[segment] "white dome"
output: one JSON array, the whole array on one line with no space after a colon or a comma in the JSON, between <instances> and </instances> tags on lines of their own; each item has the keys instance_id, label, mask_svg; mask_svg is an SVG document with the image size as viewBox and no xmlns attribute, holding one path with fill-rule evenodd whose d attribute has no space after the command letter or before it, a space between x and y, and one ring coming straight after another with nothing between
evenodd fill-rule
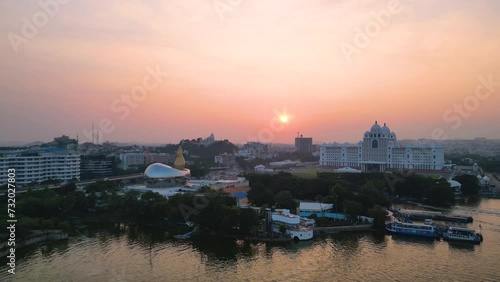
<instances>
[{"instance_id":1,"label":"white dome","mask_svg":"<svg viewBox=\"0 0 500 282\"><path fill-rule=\"evenodd\" d=\"M370 133L378 133L380 132L382 128L381 129L380 125L378 125L377 121L374 122L376 123L372 126L370 131L372 132Z\"/></svg>"},{"instance_id":2,"label":"white dome","mask_svg":"<svg viewBox=\"0 0 500 282\"><path fill-rule=\"evenodd\" d=\"M382 132L387 135L388 135L390 134L390 130L384 122L384 126L382 128Z\"/></svg>"},{"instance_id":3,"label":"white dome","mask_svg":"<svg viewBox=\"0 0 500 282\"><path fill-rule=\"evenodd\" d=\"M146 169L143 175L149 178L169 178L182 177L189 176L191 170L187 169L179 170L171 167L167 165L160 163L156 163L149 165Z\"/></svg>"}]
</instances>

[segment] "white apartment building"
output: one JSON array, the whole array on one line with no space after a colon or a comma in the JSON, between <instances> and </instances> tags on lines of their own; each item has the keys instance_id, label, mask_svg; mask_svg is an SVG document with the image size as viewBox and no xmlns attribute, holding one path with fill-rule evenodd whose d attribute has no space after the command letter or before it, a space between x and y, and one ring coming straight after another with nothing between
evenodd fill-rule
<instances>
[{"instance_id":1,"label":"white apartment building","mask_svg":"<svg viewBox=\"0 0 500 282\"><path fill-rule=\"evenodd\" d=\"M376 121L369 131L364 132L363 140L356 144L337 144L339 143L325 144L320 146L320 165L336 167L351 167L360 169L363 171L380 171L391 170L395 169L400 170L441 170L444 166L444 148L441 144L426 142L419 142L406 146L400 146L397 141L396 134L389 129L385 123L382 128Z\"/></svg>"},{"instance_id":2,"label":"white apartment building","mask_svg":"<svg viewBox=\"0 0 500 282\"><path fill-rule=\"evenodd\" d=\"M143 153L122 153L119 155L119 159L121 160L123 166L127 167L130 166L137 165L141 165L145 164L145 154Z\"/></svg>"},{"instance_id":3,"label":"white apartment building","mask_svg":"<svg viewBox=\"0 0 500 282\"><path fill-rule=\"evenodd\" d=\"M15 169L15 173L16 187L22 187L34 182L40 182L48 180L60 180L64 182L74 179L80 180L80 156L77 152L60 149L45 149L35 151L31 150L6 152L0 154L0 171L5 173L0 173L0 185L4 185L8 183L8 176L6 172L11 168Z\"/></svg>"}]
</instances>

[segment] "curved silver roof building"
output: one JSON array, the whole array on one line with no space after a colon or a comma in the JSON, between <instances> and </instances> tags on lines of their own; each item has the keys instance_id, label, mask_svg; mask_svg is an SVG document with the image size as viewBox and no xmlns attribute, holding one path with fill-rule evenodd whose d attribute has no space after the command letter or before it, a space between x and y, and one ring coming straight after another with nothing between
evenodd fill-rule
<instances>
[{"instance_id":1,"label":"curved silver roof building","mask_svg":"<svg viewBox=\"0 0 500 282\"><path fill-rule=\"evenodd\" d=\"M190 176L190 170L188 169L179 170L164 164L160 163L153 163L147 167L144 173L144 176L148 178L163 179L167 178L186 177Z\"/></svg>"}]
</instances>

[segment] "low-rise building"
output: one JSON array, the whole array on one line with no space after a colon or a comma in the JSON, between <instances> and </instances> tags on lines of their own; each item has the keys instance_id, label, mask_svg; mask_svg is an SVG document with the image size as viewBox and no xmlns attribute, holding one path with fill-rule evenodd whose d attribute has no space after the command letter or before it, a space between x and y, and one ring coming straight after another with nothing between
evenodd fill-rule
<instances>
[{"instance_id":1,"label":"low-rise building","mask_svg":"<svg viewBox=\"0 0 500 282\"><path fill-rule=\"evenodd\" d=\"M442 170L444 167L444 148L442 144L429 141L422 141L403 146L397 142L396 134L389 129L385 123L382 128L376 121L372 128L363 135L363 140L357 144L341 144L335 143L322 145L320 149L320 165L335 167L350 167L366 171L377 171L382 172L388 170Z\"/></svg>"},{"instance_id":2,"label":"low-rise building","mask_svg":"<svg viewBox=\"0 0 500 282\"><path fill-rule=\"evenodd\" d=\"M123 153L121 154L120 154L119 158L121 161L123 166L125 167L137 165L141 165L145 164L145 154L143 153Z\"/></svg>"},{"instance_id":3,"label":"low-rise building","mask_svg":"<svg viewBox=\"0 0 500 282\"><path fill-rule=\"evenodd\" d=\"M332 212L334 207L334 205L333 204L314 202L300 202L299 207L299 213L302 212L317 213Z\"/></svg>"},{"instance_id":4,"label":"low-rise building","mask_svg":"<svg viewBox=\"0 0 500 282\"><path fill-rule=\"evenodd\" d=\"M144 164L160 163L167 164L174 160L172 158L170 155L171 154L161 153L148 153L144 154Z\"/></svg>"},{"instance_id":5,"label":"low-rise building","mask_svg":"<svg viewBox=\"0 0 500 282\"><path fill-rule=\"evenodd\" d=\"M114 167L116 166L116 158L113 156L107 156L102 154L100 155L82 155L81 158L80 168L81 170L81 179L90 179L106 177L112 175Z\"/></svg>"}]
</instances>

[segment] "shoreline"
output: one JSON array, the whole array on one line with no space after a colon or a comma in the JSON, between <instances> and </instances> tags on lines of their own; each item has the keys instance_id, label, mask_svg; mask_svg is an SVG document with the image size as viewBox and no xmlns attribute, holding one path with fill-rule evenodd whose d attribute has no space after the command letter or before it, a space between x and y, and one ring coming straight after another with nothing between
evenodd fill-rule
<instances>
[{"instance_id":1,"label":"shoreline","mask_svg":"<svg viewBox=\"0 0 500 282\"><path fill-rule=\"evenodd\" d=\"M23 248L28 247L39 244L42 245L53 242L65 240L69 239L68 233L61 230L48 230L44 231L38 230L34 230L33 234L27 236L21 240L16 240L16 245L11 247L7 246L7 242L1 244L0 250L0 254L3 258L8 254L11 248L14 248L16 251Z\"/></svg>"},{"instance_id":2,"label":"shoreline","mask_svg":"<svg viewBox=\"0 0 500 282\"><path fill-rule=\"evenodd\" d=\"M278 237L274 238L270 237L248 236L235 235L219 234L209 234L204 233L200 234L195 234L190 238L214 238L227 239L231 239L244 240L252 242L252 241L257 242L289 242L294 240L290 237Z\"/></svg>"},{"instance_id":3,"label":"shoreline","mask_svg":"<svg viewBox=\"0 0 500 282\"><path fill-rule=\"evenodd\" d=\"M375 231L378 229L373 228L372 224L360 224L358 225L339 226L327 227L314 227L314 233L315 235L322 234L334 234L343 232L347 232L368 231Z\"/></svg>"}]
</instances>

